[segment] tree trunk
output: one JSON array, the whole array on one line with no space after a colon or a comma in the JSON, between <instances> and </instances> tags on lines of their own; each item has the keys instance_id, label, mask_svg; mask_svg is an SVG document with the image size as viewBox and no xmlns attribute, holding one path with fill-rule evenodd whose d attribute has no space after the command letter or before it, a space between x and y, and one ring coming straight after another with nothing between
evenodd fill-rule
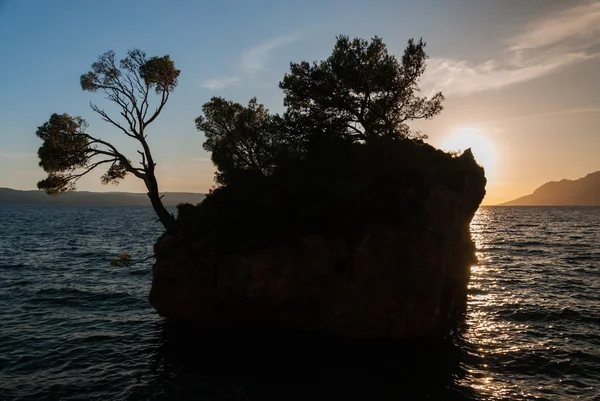
<instances>
[{"instance_id":1,"label":"tree trunk","mask_svg":"<svg viewBox=\"0 0 600 401\"><path fill-rule=\"evenodd\" d=\"M158 184L156 179L153 173L151 174L147 174L146 179L146 185L148 190L147 194L151 202L153 208L166 231L170 234L176 234L178 230L178 225L176 221L174 216L165 208L160 197L158 189Z\"/></svg>"}]
</instances>

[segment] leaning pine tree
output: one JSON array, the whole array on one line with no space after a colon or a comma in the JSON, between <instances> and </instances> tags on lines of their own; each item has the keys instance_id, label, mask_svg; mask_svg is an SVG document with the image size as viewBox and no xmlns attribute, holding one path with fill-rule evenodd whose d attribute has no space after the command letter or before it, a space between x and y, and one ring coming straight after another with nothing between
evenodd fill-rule
<instances>
[{"instance_id":1,"label":"leaning pine tree","mask_svg":"<svg viewBox=\"0 0 600 401\"><path fill-rule=\"evenodd\" d=\"M81 76L80 81L83 90L93 92L101 91L117 106L119 117L111 116L103 109L91 103L92 110L100 115L102 119L116 128L124 135L136 141L138 145L139 165L134 163L111 143L86 133L88 125L84 119L66 114L52 114L49 120L38 128L36 134L44 142L38 151L39 164L49 176L37 183L38 188L54 195L74 190L77 180L99 167L108 167L101 179L102 184L117 183L128 174L132 174L143 181L148 191L147 194L158 217L167 232L172 233L177 232L177 224L173 215L169 213L162 203L155 171L156 165L147 141L147 127L158 117L168 100L171 92L175 89L180 72L168 55L148 58L144 52L135 49L128 52L126 57L117 63L114 51L109 51L99 56L89 72ZM158 97L157 107L151 107L152 91Z\"/></svg>"}]
</instances>

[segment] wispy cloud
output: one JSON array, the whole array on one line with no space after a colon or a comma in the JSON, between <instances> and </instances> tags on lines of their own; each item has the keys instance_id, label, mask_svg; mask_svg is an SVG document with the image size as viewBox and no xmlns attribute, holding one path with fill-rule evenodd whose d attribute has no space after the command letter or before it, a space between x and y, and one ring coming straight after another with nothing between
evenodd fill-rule
<instances>
[{"instance_id":1,"label":"wispy cloud","mask_svg":"<svg viewBox=\"0 0 600 401\"><path fill-rule=\"evenodd\" d=\"M291 36L282 36L270 40L259 45L251 48L244 52L241 59L241 65L244 72L248 75L252 75L265 70L272 52L286 44L293 42L295 38Z\"/></svg>"},{"instance_id":2,"label":"wispy cloud","mask_svg":"<svg viewBox=\"0 0 600 401\"><path fill-rule=\"evenodd\" d=\"M491 120L480 123L486 125L490 125L509 122L518 121L529 119L539 118L560 116L577 114L600 113L600 107L589 107L587 108L577 108L569 109L557 110L550 112L531 114L524 115L505 118L497 120Z\"/></svg>"},{"instance_id":3,"label":"wispy cloud","mask_svg":"<svg viewBox=\"0 0 600 401\"><path fill-rule=\"evenodd\" d=\"M269 40L258 45L250 48L242 53L239 63L239 67L243 76L247 77L251 77L262 71L267 71L270 59L273 52L279 48L296 40L296 36L281 36ZM205 81L202 86L209 89L220 89L232 86L240 82L241 78L238 76L231 76L212 79Z\"/></svg>"},{"instance_id":4,"label":"wispy cloud","mask_svg":"<svg viewBox=\"0 0 600 401\"><path fill-rule=\"evenodd\" d=\"M510 49L515 51L527 49L534 49L571 40L582 40L596 42L600 42L600 37L596 35L600 34L600 2L596 1L590 1L562 11L555 14L547 18L535 21L529 25L525 31L508 39L507 43L510 44Z\"/></svg>"},{"instance_id":5,"label":"wispy cloud","mask_svg":"<svg viewBox=\"0 0 600 401\"><path fill-rule=\"evenodd\" d=\"M235 77L223 77L221 78L217 78L208 80L203 83L202 86L203 87L210 89L219 89L229 87L233 85L239 81L239 78Z\"/></svg>"},{"instance_id":6,"label":"wispy cloud","mask_svg":"<svg viewBox=\"0 0 600 401\"><path fill-rule=\"evenodd\" d=\"M480 91L496 89L535 79L572 64L598 57L600 55L592 51L593 46L600 44L600 1L596 0L567 9L533 22L525 27L522 32L508 38L504 42L506 46L502 58L477 64L468 61L445 58L430 58L423 82L424 89L431 92L440 91L447 95L466 95Z\"/></svg>"},{"instance_id":7,"label":"wispy cloud","mask_svg":"<svg viewBox=\"0 0 600 401\"><path fill-rule=\"evenodd\" d=\"M597 56L584 53L570 53L554 57L532 60L521 66L513 66L498 61L492 60L479 64L475 64L462 60L432 58L428 65L428 75L424 79L424 87L429 88L431 92L441 91L446 95L467 95L475 92L494 89L498 89L537 78L550 73L562 67L578 62L590 59Z\"/></svg>"}]
</instances>

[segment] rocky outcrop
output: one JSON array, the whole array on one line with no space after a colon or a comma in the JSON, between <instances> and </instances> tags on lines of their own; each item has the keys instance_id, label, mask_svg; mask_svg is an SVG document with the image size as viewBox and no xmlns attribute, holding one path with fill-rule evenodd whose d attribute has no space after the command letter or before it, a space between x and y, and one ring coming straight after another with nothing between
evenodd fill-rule
<instances>
[{"instance_id":1,"label":"rocky outcrop","mask_svg":"<svg viewBox=\"0 0 600 401\"><path fill-rule=\"evenodd\" d=\"M404 339L428 335L446 326L453 316L465 308L471 265L475 263L475 251L468 227L485 193L485 179L482 168L476 165L471 152L467 151L456 159L456 169L442 172L420 201L418 216L412 216L413 225L400 225L382 219L370 222L353 242L339 236L311 234L285 237L281 240L227 254L216 252L200 238L163 235L155 245L156 262L153 268L153 281L149 299L159 314L174 322L200 324L211 327L284 327L350 338L383 338ZM412 188L402 188L407 194Z\"/></svg>"}]
</instances>

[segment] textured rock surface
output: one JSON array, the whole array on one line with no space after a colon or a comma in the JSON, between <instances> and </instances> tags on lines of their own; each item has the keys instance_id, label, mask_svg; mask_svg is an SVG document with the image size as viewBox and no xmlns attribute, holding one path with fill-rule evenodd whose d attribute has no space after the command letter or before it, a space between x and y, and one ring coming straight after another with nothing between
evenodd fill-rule
<instances>
[{"instance_id":1,"label":"textured rock surface","mask_svg":"<svg viewBox=\"0 0 600 401\"><path fill-rule=\"evenodd\" d=\"M409 338L428 335L445 326L456 312L460 312L465 306L471 265L476 261L469 225L485 193L485 176L468 150L458 159L456 172L452 174L445 172L423 199L416 225L399 227L385 221L375 221L361 234L361 239L351 244L339 238L315 235L299 236L252 249L227 255L214 253L199 239L186 239L163 235L155 245L156 262L153 268L153 282L149 300L159 314L174 322L194 323L215 327L286 327L351 338Z\"/></svg>"}]
</instances>

